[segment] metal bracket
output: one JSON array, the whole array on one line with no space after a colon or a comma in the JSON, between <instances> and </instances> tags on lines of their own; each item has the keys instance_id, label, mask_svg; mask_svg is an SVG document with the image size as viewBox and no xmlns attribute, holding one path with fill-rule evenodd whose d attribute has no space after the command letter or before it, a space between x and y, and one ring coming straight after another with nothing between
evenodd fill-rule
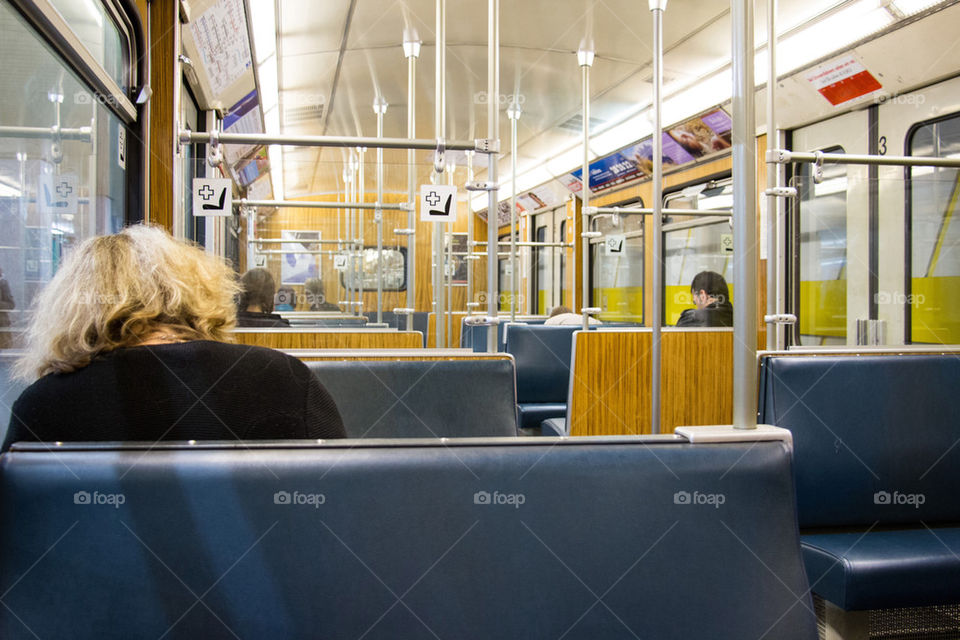
<instances>
[{"instance_id":1,"label":"metal bracket","mask_svg":"<svg viewBox=\"0 0 960 640\"><path fill-rule=\"evenodd\" d=\"M500 141L497 139L475 139L475 151L481 153L500 153Z\"/></svg>"},{"instance_id":2,"label":"metal bracket","mask_svg":"<svg viewBox=\"0 0 960 640\"><path fill-rule=\"evenodd\" d=\"M473 182L469 182L465 185L466 191L495 191L499 189L499 185L497 183L485 181L475 181Z\"/></svg>"},{"instance_id":3,"label":"metal bracket","mask_svg":"<svg viewBox=\"0 0 960 640\"><path fill-rule=\"evenodd\" d=\"M580 233L581 238L599 238L603 236L603 233L599 231L588 231Z\"/></svg>"},{"instance_id":4,"label":"metal bracket","mask_svg":"<svg viewBox=\"0 0 960 640\"><path fill-rule=\"evenodd\" d=\"M595 315L603 312L603 309L598 307L586 307L581 309L581 314L591 315Z\"/></svg>"},{"instance_id":5,"label":"metal bracket","mask_svg":"<svg viewBox=\"0 0 960 640\"><path fill-rule=\"evenodd\" d=\"M491 326L499 324L504 318L488 316L468 316L464 318L464 323L468 326Z\"/></svg>"},{"instance_id":6,"label":"metal bracket","mask_svg":"<svg viewBox=\"0 0 960 640\"><path fill-rule=\"evenodd\" d=\"M479 307L482 305L478 302L467 302L465 307L470 308Z\"/></svg>"},{"instance_id":7,"label":"metal bracket","mask_svg":"<svg viewBox=\"0 0 960 640\"><path fill-rule=\"evenodd\" d=\"M416 205L413 203L404 202L399 204L400 209L406 211L410 212L416 210Z\"/></svg>"},{"instance_id":8,"label":"metal bracket","mask_svg":"<svg viewBox=\"0 0 960 640\"><path fill-rule=\"evenodd\" d=\"M796 316L793 314L773 314L764 316L764 322L767 324L780 324L789 325L796 324L797 320Z\"/></svg>"},{"instance_id":9,"label":"metal bracket","mask_svg":"<svg viewBox=\"0 0 960 640\"><path fill-rule=\"evenodd\" d=\"M787 164L791 161L791 152L784 149L769 149L766 153L766 163Z\"/></svg>"},{"instance_id":10,"label":"metal bracket","mask_svg":"<svg viewBox=\"0 0 960 640\"><path fill-rule=\"evenodd\" d=\"M586 206L582 208L582 213L586 215L594 215L598 213L598 207L594 206Z\"/></svg>"},{"instance_id":11,"label":"metal bracket","mask_svg":"<svg viewBox=\"0 0 960 640\"><path fill-rule=\"evenodd\" d=\"M767 189L764 191L764 195L771 196L789 198L795 198L798 194L797 189L793 187L776 187Z\"/></svg>"},{"instance_id":12,"label":"metal bracket","mask_svg":"<svg viewBox=\"0 0 960 640\"><path fill-rule=\"evenodd\" d=\"M206 159L209 166L215 168L221 165L223 161L223 153L220 145L219 136L220 133L218 129L214 128L209 133L210 142L209 143L207 157Z\"/></svg>"},{"instance_id":13,"label":"metal bracket","mask_svg":"<svg viewBox=\"0 0 960 640\"><path fill-rule=\"evenodd\" d=\"M415 234L415 229L405 228L396 228L392 231L395 235L408 236Z\"/></svg>"},{"instance_id":14,"label":"metal bracket","mask_svg":"<svg viewBox=\"0 0 960 640\"><path fill-rule=\"evenodd\" d=\"M407 315L415 313L416 310L413 308L402 307L400 308L395 308L392 310L394 314L399 315Z\"/></svg>"},{"instance_id":15,"label":"metal bracket","mask_svg":"<svg viewBox=\"0 0 960 640\"><path fill-rule=\"evenodd\" d=\"M823 180L823 152L818 150L814 152L815 160L813 174L814 184L820 184Z\"/></svg>"},{"instance_id":16,"label":"metal bracket","mask_svg":"<svg viewBox=\"0 0 960 640\"><path fill-rule=\"evenodd\" d=\"M446 147L444 138L437 138L437 147L434 162L434 169L437 175L443 175L445 168L445 149Z\"/></svg>"}]
</instances>

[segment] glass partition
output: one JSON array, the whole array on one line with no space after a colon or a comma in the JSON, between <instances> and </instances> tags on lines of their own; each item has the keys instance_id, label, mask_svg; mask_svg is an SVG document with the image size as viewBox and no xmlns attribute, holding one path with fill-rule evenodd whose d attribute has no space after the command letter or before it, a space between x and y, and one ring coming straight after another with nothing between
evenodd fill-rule
<instances>
[{"instance_id":1,"label":"glass partition","mask_svg":"<svg viewBox=\"0 0 960 640\"><path fill-rule=\"evenodd\" d=\"M812 176L813 165L803 164L798 166L798 177L795 183L799 197L797 208L799 219L799 312L798 316L800 344L806 346L847 344L847 165L824 165L823 178L819 184L815 183ZM832 153L844 153L843 147L834 147L825 151Z\"/></svg>"},{"instance_id":2,"label":"glass partition","mask_svg":"<svg viewBox=\"0 0 960 640\"><path fill-rule=\"evenodd\" d=\"M722 275L728 285L731 303L735 303L735 293L732 286L733 266L733 234L729 216L709 216L675 215L665 217L663 238L664 246L664 325L675 325L684 310L695 306L691 294L691 284L694 276L703 271L712 271ZM710 211L731 211L733 206L732 185L727 180L699 185L665 196L664 208Z\"/></svg>"},{"instance_id":3,"label":"glass partition","mask_svg":"<svg viewBox=\"0 0 960 640\"><path fill-rule=\"evenodd\" d=\"M621 322L642 323L644 306L643 294L644 272L644 214L597 214L591 218L592 230L602 232L602 237L591 239L591 284L592 306L600 307L603 311L596 317L605 322ZM642 207L643 203L637 202L629 206Z\"/></svg>"},{"instance_id":4,"label":"glass partition","mask_svg":"<svg viewBox=\"0 0 960 640\"><path fill-rule=\"evenodd\" d=\"M908 295L905 301L909 314L909 342L932 344L960 344L960 224L957 210L960 199L960 170L947 168L918 167L909 169L908 255ZM909 155L960 158L960 114L915 127L908 139Z\"/></svg>"}]
</instances>

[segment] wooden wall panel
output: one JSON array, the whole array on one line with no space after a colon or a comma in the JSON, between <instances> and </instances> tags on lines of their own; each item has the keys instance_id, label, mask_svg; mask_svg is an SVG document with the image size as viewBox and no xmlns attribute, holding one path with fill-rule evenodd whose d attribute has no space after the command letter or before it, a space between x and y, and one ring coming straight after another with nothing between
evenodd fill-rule
<instances>
[{"instance_id":1,"label":"wooden wall panel","mask_svg":"<svg viewBox=\"0 0 960 640\"><path fill-rule=\"evenodd\" d=\"M422 336L420 332L401 332L364 330L356 331L318 331L308 332L274 331L265 330L261 332L246 331L233 333L233 337L238 344L252 345L284 350L291 349L422 349Z\"/></svg>"},{"instance_id":2,"label":"wooden wall panel","mask_svg":"<svg viewBox=\"0 0 960 640\"><path fill-rule=\"evenodd\" d=\"M149 2L150 22L149 47L152 96L149 103L149 131L150 153L147 159L149 170L148 201L147 220L163 226L169 231L173 232L173 214L176 204L173 192L175 136L174 126L177 119L174 113L175 73L179 72L176 30L179 18L179 3L171 0Z\"/></svg>"},{"instance_id":3,"label":"wooden wall panel","mask_svg":"<svg viewBox=\"0 0 960 640\"><path fill-rule=\"evenodd\" d=\"M650 365L651 333L647 331L590 331L576 334L576 343L570 416L571 435L618 435L651 433L651 370ZM662 375L661 428L663 433L671 433L676 426L710 424L729 424L732 419L732 331L668 331L662 334Z\"/></svg>"},{"instance_id":4,"label":"wooden wall panel","mask_svg":"<svg viewBox=\"0 0 960 640\"><path fill-rule=\"evenodd\" d=\"M429 361L436 360L441 361L484 360L512 360L511 355L502 353L489 354L466 352L459 354L445 353L441 354L431 353L431 350L421 349L409 349L409 355L405 354L377 355L369 356L362 352L354 352L349 354L333 353L328 355L322 354L298 355L295 351L287 352L291 355L305 362L316 361L327 361L331 360L340 361Z\"/></svg>"}]
</instances>

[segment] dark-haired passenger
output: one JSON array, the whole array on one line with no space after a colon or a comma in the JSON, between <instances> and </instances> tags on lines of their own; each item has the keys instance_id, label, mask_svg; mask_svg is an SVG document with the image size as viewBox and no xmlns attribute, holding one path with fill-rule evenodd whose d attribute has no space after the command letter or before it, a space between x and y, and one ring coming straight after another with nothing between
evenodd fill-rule
<instances>
[{"instance_id":1,"label":"dark-haired passenger","mask_svg":"<svg viewBox=\"0 0 960 640\"><path fill-rule=\"evenodd\" d=\"M247 271L240 279L242 290L239 298L237 318L237 327L259 327L266 328L289 327L290 323L278 314L273 313L276 287L274 279L270 272L262 268L256 268Z\"/></svg>"},{"instance_id":2,"label":"dark-haired passenger","mask_svg":"<svg viewBox=\"0 0 960 640\"><path fill-rule=\"evenodd\" d=\"M733 327L733 307L729 300L729 293L727 284L722 275L712 271L702 271L695 276L691 285L691 291L696 308L684 310L677 323L676 327Z\"/></svg>"}]
</instances>

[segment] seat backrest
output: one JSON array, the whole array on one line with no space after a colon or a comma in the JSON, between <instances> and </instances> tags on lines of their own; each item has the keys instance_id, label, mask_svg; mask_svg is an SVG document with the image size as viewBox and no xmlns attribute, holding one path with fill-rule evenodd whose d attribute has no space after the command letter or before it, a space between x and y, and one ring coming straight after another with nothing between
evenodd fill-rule
<instances>
[{"instance_id":1,"label":"seat backrest","mask_svg":"<svg viewBox=\"0 0 960 640\"><path fill-rule=\"evenodd\" d=\"M555 403L565 403L568 398L573 335L581 326L562 326L508 324L506 330L506 351L514 356L516 362L518 403L550 402Z\"/></svg>"},{"instance_id":2,"label":"seat backrest","mask_svg":"<svg viewBox=\"0 0 960 640\"><path fill-rule=\"evenodd\" d=\"M0 462L0 593L0 638L464 638L701 638L814 640L816 631L800 556L787 446L777 442L694 445L668 440L616 444L588 439L569 443L522 439L464 444L410 442L406 447L351 441L331 445L176 446L47 451L36 445L5 454Z\"/></svg>"},{"instance_id":3,"label":"seat backrest","mask_svg":"<svg viewBox=\"0 0 960 640\"><path fill-rule=\"evenodd\" d=\"M508 359L476 359L472 360L394 360L318 361L306 362L309 368L331 394L343 418L348 436L354 438L379 438L516 436L516 402L513 361Z\"/></svg>"},{"instance_id":4,"label":"seat backrest","mask_svg":"<svg viewBox=\"0 0 960 640\"><path fill-rule=\"evenodd\" d=\"M13 404L27 385L26 383L12 378L12 368L17 357L9 352L0 354L0 442L4 441L11 417L11 408Z\"/></svg>"},{"instance_id":5,"label":"seat backrest","mask_svg":"<svg viewBox=\"0 0 960 640\"><path fill-rule=\"evenodd\" d=\"M760 420L792 431L795 445L795 463L799 520L802 528L960 521L960 501L955 494L960 483L960 416L954 403L960 386L960 356L928 355L789 355L764 357L761 362Z\"/></svg>"}]
</instances>

